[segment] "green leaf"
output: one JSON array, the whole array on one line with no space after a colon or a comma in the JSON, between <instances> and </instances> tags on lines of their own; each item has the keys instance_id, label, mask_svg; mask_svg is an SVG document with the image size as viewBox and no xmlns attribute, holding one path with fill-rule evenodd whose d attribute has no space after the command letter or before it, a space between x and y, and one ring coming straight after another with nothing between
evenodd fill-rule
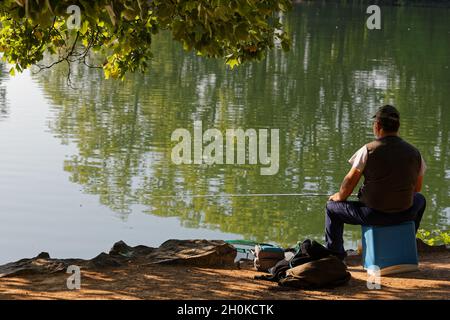
<instances>
[{"instance_id":1,"label":"green leaf","mask_svg":"<svg viewBox=\"0 0 450 320\"><path fill-rule=\"evenodd\" d=\"M231 69L234 69L234 67L240 65L240 62L238 58L230 58L232 59L228 59L226 62L227 65L230 66Z\"/></svg>"},{"instance_id":2,"label":"green leaf","mask_svg":"<svg viewBox=\"0 0 450 320\"><path fill-rule=\"evenodd\" d=\"M89 23L86 19L82 24L81 28L80 29L80 34L85 35L89 29Z\"/></svg>"}]
</instances>

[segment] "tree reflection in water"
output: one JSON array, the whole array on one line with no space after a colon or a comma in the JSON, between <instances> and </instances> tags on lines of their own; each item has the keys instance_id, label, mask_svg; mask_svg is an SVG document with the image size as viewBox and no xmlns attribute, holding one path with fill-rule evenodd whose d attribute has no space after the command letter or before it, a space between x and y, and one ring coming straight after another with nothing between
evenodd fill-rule
<instances>
[{"instance_id":1,"label":"tree reflection in water","mask_svg":"<svg viewBox=\"0 0 450 320\"><path fill-rule=\"evenodd\" d=\"M154 43L154 61L150 72L146 75L132 74L124 81L103 80L101 72L79 66L73 80L77 91L67 88L64 69L56 68L36 77L53 106L52 131L63 143L75 142L79 151L63 164L72 181L83 186L85 192L99 195L100 202L125 215L130 212L132 204L143 204L151 215L177 216L185 227L206 227L239 234L251 239L289 244L309 236L322 240L325 197L188 198L182 195L196 194L263 193L334 193L348 168L347 160L361 145L372 139L370 115L384 102L394 103L402 113L402 136L417 146L423 153L429 168L425 183L425 192L430 204L423 225L436 228L448 225L450 212L448 200L450 180L444 177L449 167L450 115L444 109L448 107L450 78L448 63L450 52L446 14L423 8L389 8L384 11L383 30L372 33L360 26L365 23L351 18L358 11L358 7L335 8L313 5L304 5L285 18L287 27L292 35L293 47L291 52L272 51L262 63L253 63L232 71L226 69L220 61L206 60L185 52L163 34ZM218 166L174 165L170 159L171 146L170 135L177 128L185 128L191 131L194 120L202 120L204 128L280 128L280 170L276 176L260 176L260 166ZM359 239L358 228L350 228L346 240ZM177 195L168 199L160 196ZM407 31L413 23L414 31Z\"/></svg>"}]
</instances>

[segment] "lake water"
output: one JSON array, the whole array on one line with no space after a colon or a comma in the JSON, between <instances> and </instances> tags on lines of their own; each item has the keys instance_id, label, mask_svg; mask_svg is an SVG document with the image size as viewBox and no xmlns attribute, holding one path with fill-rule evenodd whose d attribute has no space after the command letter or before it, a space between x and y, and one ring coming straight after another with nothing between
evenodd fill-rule
<instances>
[{"instance_id":1,"label":"lake water","mask_svg":"<svg viewBox=\"0 0 450 320\"><path fill-rule=\"evenodd\" d=\"M247 239L272 242L287 246L309 237L323 241L324 208L327 196L298 196L226 197L230 194L270 193L333 194L350 166L346 161L361 146L372 139L371 116L380 105L392 102L402 114L401 136L419 148L428 165L423 191L429 202L422 225L426 229L448 229L450 218L450 10L443 8L382 7L382 30L371 31L365 28L366 8L329 5L325 7L314 5L299 5L283 19L292 37L292 51L272 50L264 61L229 70L221 61L209 60L187 54L165 33L154 39L152 69L145 75L129 75L125 81L104 80L99 70L77 67L73 72L73 89L67 85L65 66L60 66L40 75L29 72L10 78L4 65L0 83L0 257L2 263L47 251L54 257L92 257L121 239L132 245L142 244L156 246L170 238ZM171 160L171 134L177 127L192 130L194 121L202 121L204 128L216 128L224 132L228 128L280 129L280 167L277 175L261 176L259 165L174 165ZM345 238L348 248L355 247L360 235L359 227L346 227ZM194 198L185 195L213 194L218 197Z\"/></svg>"}]
</instances>

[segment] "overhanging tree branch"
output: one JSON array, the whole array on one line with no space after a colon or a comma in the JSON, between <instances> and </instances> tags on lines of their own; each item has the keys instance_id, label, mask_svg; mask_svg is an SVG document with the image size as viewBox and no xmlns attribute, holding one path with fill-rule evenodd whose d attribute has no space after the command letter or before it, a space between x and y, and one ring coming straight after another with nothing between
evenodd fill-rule
<instances>
[{"instance_id":1,"label":"overhanging tree branch","mask_svg":"<svg viewBox=\"0 0 450 320\"><path fill-rule=\"evenodd\" d=\"M151 50L152 36L163 29L169 30L175 40L181 42L185 50L194 50L201 56L224 59L229 66L233 67L246 61L262 59L266 51L274 47L276 41L285 49L289 49L289 39L283 30L278 12L288 10L291 4L290 0L202 0L177 1L157 0L150 1L140 0L103 0L93 1L61 0L52 4L48 1L5 0L0 3L0 52L4 53L3 57L19 71L40 63L45 52L55 53L67 49L67 53L47 66L37 65L41 69L48 69L62 62L80 62L87 65L86 60L91 51L104 58L102 66L106 78L123 78L127 72L146 71L152 55ZM82 13L81 25L73 44L67 43L74 33L67 25L67 7L74 4L78 5Z\"/></svg>"}]
</instances>

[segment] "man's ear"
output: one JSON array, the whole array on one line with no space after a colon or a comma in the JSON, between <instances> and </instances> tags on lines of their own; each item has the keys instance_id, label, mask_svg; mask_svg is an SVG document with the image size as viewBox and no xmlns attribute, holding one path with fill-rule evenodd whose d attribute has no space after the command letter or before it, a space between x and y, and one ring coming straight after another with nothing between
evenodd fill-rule
<instances>
[{"instance_id":1,"label":"man's ear","mask_svg":"<svg viewBox=\"0 0 450 320\"><path fill-rule=\"evenodd\" d=\"M377 119L374 123L375 127L375 129L378 133L380 131L381 127L380 123Z\"/></svg>"},{"instance_id":2,"label":"man's ear","mask_svg":"<svg viewBox=\"0 0 450 320\"><path fill-rule=\"evenodd\" d=\"M373 133L376 138L378 138L380 131L380 125L378 121L376 119L373 124Z\"/></svg>"}]
</instances>

